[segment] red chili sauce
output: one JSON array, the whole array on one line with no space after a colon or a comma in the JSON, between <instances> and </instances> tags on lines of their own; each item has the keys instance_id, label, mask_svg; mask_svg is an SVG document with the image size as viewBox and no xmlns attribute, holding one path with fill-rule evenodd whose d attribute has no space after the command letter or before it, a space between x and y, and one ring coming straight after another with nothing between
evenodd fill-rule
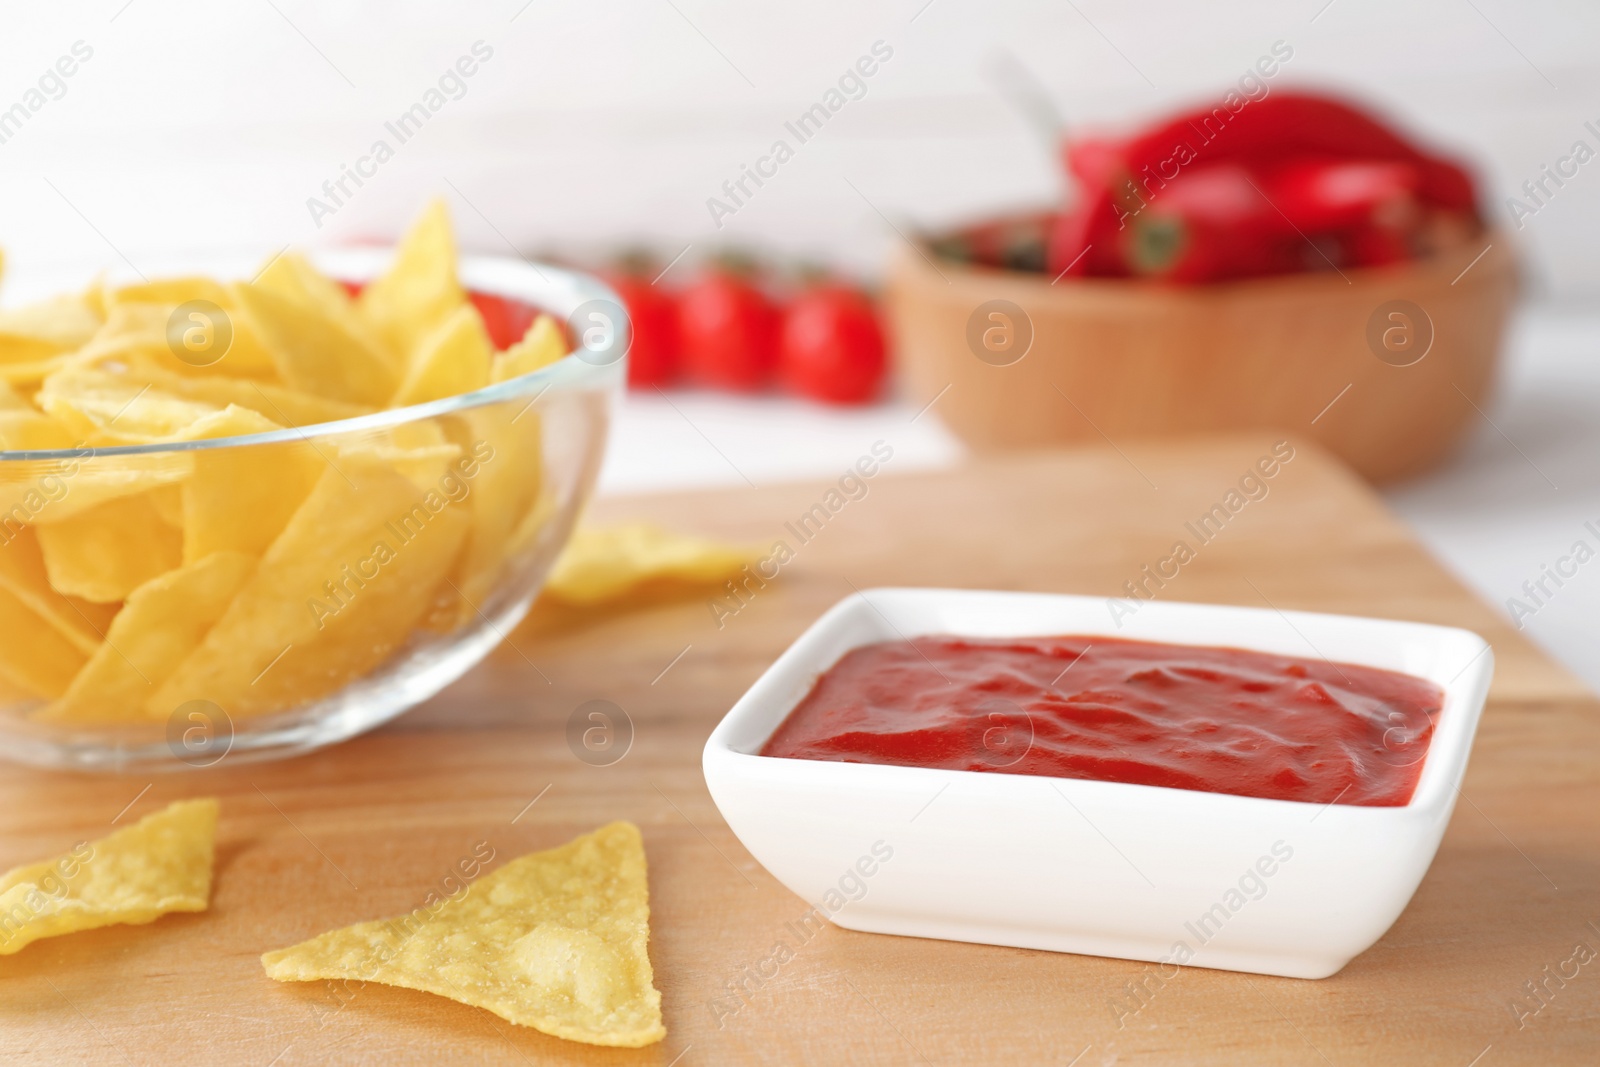
<instances>
[{"instance_id":1,"label":"red chili sauce","mask_svg":"<svg viewBox=\"0 0 1600 1067\"><path fill-rule=\"evenodd\" d=\"M1087 635L997 640L932 636L857 647L823 675L760 751L765 756L1051 776L1149 785L1324 804L1402 806L1412 796L1442 703L1443 690L1426 680L1386 670L1230 648L1181 646Z\"/></svg>"}]
</instances>

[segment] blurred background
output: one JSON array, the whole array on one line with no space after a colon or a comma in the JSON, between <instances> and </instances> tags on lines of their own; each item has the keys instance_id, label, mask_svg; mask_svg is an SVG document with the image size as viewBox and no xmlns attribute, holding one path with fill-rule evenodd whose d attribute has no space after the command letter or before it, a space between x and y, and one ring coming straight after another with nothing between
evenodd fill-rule
<instances>
[{"instance_id":1,"label":"blurred background","mask_svg":"<svg viewBox=\"0 0 1600 1067\"><path fill-rule=\"evenodd\" d=\"M1125 128L1222 93L1279 41L1290 50L1273 87L1334 88L1477 169L1484 215L1514 241L1524 286L1495 391L1462 451L1434 473L1383 490L1426 542L1491 603L1504 605L1600 519L1600 247L1600 162L1584 165L1529 215L1514 217L1507 201L1582 140L1599 149L1600 65L1594 55L1600 8L1575 1L1445 0L1382 4L1353 0L1226 4L917 0L765 6L695 0L580 3L569 0L441 5L250 0L232 5L114 0L70 5L9 5L0 46L0 117L65 56L78 57L74 74L46 84L43 104L0 128L0 242L7 254L7 303L111 270L191 252L269 255L284 246L392 239L430 196L446 196L465 249L604 264L626 249L645 247L686 284L707 258L736 247L782 267L823 264L872 288L907 235L1061 201L1064 185L1057 153L1017 98L1026 71L1072 131ZM894 441L896 470L957 462L965 447L940 424L937 397L891 386L880 403L839 409L785 396L639 391L625 401L602 486L607 493L834 475L880 437ZM854 98L731 214L708 207L863 55L890 52ZM1592 621L1600 607L1600 569L1582 571L1524 623L1529 633L1590 682L1600 684ZM438 105L398 136L390 127L432 92ZM324 187L361 165L369 175L335 199ZM476 71L440 82L467 55ZM381 139L393 154L363 165Z\"/></svg>"}]
</instances>

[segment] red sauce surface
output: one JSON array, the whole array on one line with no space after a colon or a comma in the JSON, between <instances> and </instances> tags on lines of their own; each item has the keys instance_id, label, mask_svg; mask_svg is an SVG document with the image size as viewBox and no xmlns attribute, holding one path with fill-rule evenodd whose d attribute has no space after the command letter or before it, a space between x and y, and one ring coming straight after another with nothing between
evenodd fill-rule
<instances>
[{"instance_id":1,"label":"red sauce surface","mask_svg":"<svg viewBox=\"0 0 1600 1067\"><path fill-rule=\"evenodd\" d=\"M1150 785L1295 801L1373 806L1404 806L1413 793L1443 700L1443 690L1428 681L1392 671L1229 648L1180 646L1093 636L987 639L934 636L855 648L824 674L763 747L764 756L1040 775Z\"/></svg>"}]
</instances>

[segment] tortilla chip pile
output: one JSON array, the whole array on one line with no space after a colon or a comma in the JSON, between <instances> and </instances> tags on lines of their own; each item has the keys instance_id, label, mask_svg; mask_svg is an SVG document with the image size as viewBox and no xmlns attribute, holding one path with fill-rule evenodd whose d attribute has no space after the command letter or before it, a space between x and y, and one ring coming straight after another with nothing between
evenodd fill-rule
<instances>
[{"instance_id":1,"label":"tortilla chip pile","mask_svg":"<svg viewBox=\"0 0 1600 1067\"><path fill-rule=\"evenodd\" d=\"M379 983L428 992L491 1011L507 1020L565 1039L606 1046L639 1047L659 1041L666 1035L647 950L649 913L645 855L637 826L617 821L562 846L516 859L470 886L461 897L393 919L361 923L261 957L268 976L281 981L348 980Z\"/></svg>"},{"instance_id":2,"label":"tortilla chip pile","mask_svg":"<svg viewBox=\"0 0 1600 1067\"><path fill-rule=\"evenodd\" d=\"M481 315L457 281L454 243L443 204L433 205L406 236L388 270L355 296L293 251L274 257L251 282L180 276L62 296L0 314L0 450L77 450L72 458L0 464L0 702L44 701L39 717L66 723L160 722L189 700L211 700L234 719L289 709L327 695L378 667L420 627L443 632L477 619L507 560L527 549L549 516L550 501L541 496L540 415L513 401L362 434L144 456L94 457L95 447L189 441L300 427L448 397L535 370L567 354L562 327L540 315L519 341L497 352Z\"/></svg>"},{"instance_id":3,"label":"tortilla chip pile","mask_svg":"<svg viewBox=\"0 0 1600 1067\"><path fill-rule=\"evenodd\" d=\"M205 912L210 899L218 805L214 799L177 802L135 824L92 843L82 843L64 856L15 869L0 877L0 955L11 955L35 940L117 924L143 925L171 912Z\"/></svg>"}]
</instances>

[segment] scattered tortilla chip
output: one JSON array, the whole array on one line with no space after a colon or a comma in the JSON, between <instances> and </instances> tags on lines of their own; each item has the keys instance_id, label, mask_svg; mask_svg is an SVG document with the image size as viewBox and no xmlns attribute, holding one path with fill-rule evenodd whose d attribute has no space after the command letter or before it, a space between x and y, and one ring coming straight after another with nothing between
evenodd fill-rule
<instances>
[{"instance_id":1,"label":"scattered tortilla chip","mask_svg":"<svg viewBox=\"0 0 1600 1067\"><path fill-rule=\"evenodd\" d=\"M211 699L235 719L289 709L331 693L383 663L408 637L429 605L433 591L455 560L469 523L466 511L435 490L424 490L392 466L349 456L325 472L262 559L257 570L199 646L160 687L148 705L152 715L167 713L189 699Z\"/></svg>"},{"instance_id":2,"label":"scattered tortilla chip","mask_svg":"<svg viewBox=\"0 0 1600 1067\"><path fill-rule=\"evenodd\" d=\"M649 911L646 860L638 827L617 821L558 848L517 858L442 904L388 920L361 923L261 957L267 974L278 981L360 980L419 990L488 1010L513 1023L565 1039L597 1045L636 1048L662 1041L666 1032L648 953Z\"/></svg>"},{"instance_id":3,"label":"scattered tortilla chip","mask_svg":"<svg viewBox=\"0 0 1600 1067\"><path fill-rule=\"evenodd\" d=\"M287 297L260 284L238 283L231 288L239 305L267 347L283 381L293 388L351 403L381 405L387 403L399 380L387 356L313 304Z\"/></svg>"},{"instance_id":4,"label":"scattered tortilla chip","mask_svg":"<svg viewBox=\"0 0 1600 1067\"><path fill-rule=\"evenodd\" d=\"M545 585L545 593L574 605L591 605L621 598L644 584L657 582L716 583L735 578L749 562L759 557L759 552L746 547L730 546L687 535L671 533L650 524L641 523L600 529L583 529L575 532Z\"/></svg>"},{"instance_id":5,"label":"scattered tortilla chip","mask_svg":"<svg viewBox=\"0 0 1600 1067\"><path fill-rule=\"evenodd\" d=\"M87 659L85 652L44 620L8 589L0 585L0 633L5 636L0 642L0 677L13 686L43 699L53 699L62 695Z\"/></svg>"},{"instance_id":6,"label":"scattered tortilla chip","mask_svg":"<svg viewBox=\"0 0 1600 1067\"><path fill-rule=\"evenodd\" d=\"M0 878L0 956L14 953L35 940L119 924L143 925L172 912L202 912L208 908L211 889L218 804L213 798L179 802L92 843L83 843L62 857L15 869Z\"/></svg>"},{"instance_id":7,"label":"scattered tortilla chip","mask_svg":"<svg viewBox=\"0 0 1600 1067\"><path fill-rule=\"evenodd\" d=\"M163 522L147 495L136 495L101 503L66 520L38 526L37 534L50 584L57 590L98 604L122 600L137 587L182 563L182 533Z\"/></svg>"},{"instance_id":8,"label":"scattered tortilla chip","mask_svg":"<svg viewBox=\"0 0 1600 1067\"><path fill-rule=\"evenodd\" d=\"M491 378L496 383L541 369L562 359L571 352L570 346L559 324L551 316L540 314L518 342L494 357Z\"/></svg>"},{"instance_id":9,"label":"scattered tortilla chip","mask_svg":"<svg viewBox=\"0 0 1600 1067\"><path fill-rule=\"evenodd\" d=\"M426 336L413 354L405 378L391 401L392 406L407 406L470 392L489 384L493 347L480 314L474 306L468 303L458 308L433 332Z\"/></svg>"},{"instance_id":10,"label":"scattered tortilla chip","mask_svg":"<svg viewBox=\"0 0 1600 1067\"><path fill-rule=\"evenodd\" d=\"M85 654L93 654L101 644L117 610L116 604L94 603L61 594L50 584L35 530L25 527L15 531L0 530L0 586L19 600Z\"/></svg>"},{"instance_id":11,"label":"scattered tortilla chip","mask_svg":"<svg viewBox=\"0 0 1600 1067\"><path fill-rule=\"evenodd\" d=\"M425 338L444 323L467 298L456 275L456 251L445 202L436 199L401 240L389 270L364 288L357 299L357 309L394 351L408 363Z\"/></svg>"},{"instance_id":12,"label":"scattered tortilla chip","mask_svg":"<svg viewBox=\"0 0 1600 1067\"><path fill-rule=\"evenodd\" d=\"M222 551L155 578L131 592L100 645L60 699L39 713L42 720L104 723L149 719L146 704L157 688L194 649L219 618L256 567L256 557L242 553Z\"/></svg>"}]
</instances>

